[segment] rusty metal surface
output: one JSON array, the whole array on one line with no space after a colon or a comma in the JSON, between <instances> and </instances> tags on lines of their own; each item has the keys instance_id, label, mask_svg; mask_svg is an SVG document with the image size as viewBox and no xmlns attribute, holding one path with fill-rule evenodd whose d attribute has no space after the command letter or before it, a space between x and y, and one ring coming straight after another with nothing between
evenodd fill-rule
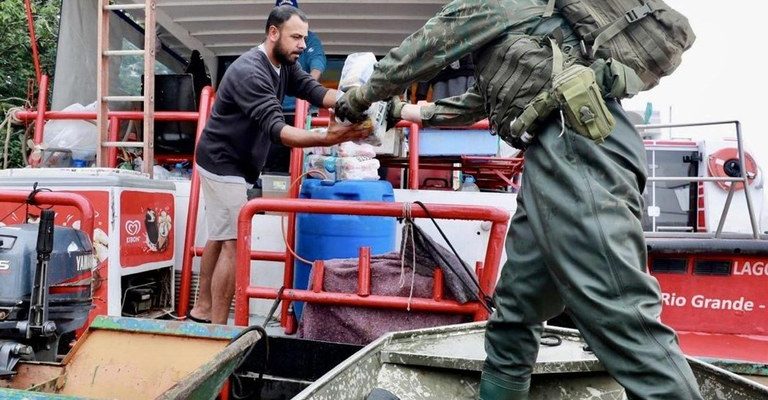
<instances>
[{"instance_id":1,"label":"rusty metal surface","mask_svg":"<svg viewBox=\"0 0 768 400\"><path fill-rule=\"evenodd\" d=\"M55 389L56 385L62 383L63 377L63 367L59 364L39 362L27 362L21 361L16 368L16 375L8 380L0 379L0 388L8 388L25 390L44 391L42 392L50 391L51 388ZM3 395L0 391L0 399Z\"/></svg>"},{"instance_id":2,"label":"rusty metal surface","mask_svg":"<svg viewBox=\"0 0 768 400\"><path fill-rule=\"evenodd\" d=\"M225 381L239 365L249 348L262 338L260 333L256 331L250 331L229 345L212 359L188 375L160 396L155 400L180 400L211 399L216 397Z\"/></svg>"},{"instance_id":3,"label":"rusty metal surface","mask_svg":"<svg viewBox=\"0 0 768 400\"><path fill-rule=\"evenodd\" d=\"M741 375L747 375L765 378L765 382L768 382L768 364L729 360L716 359L700 357L696 357L700 360L734 373Z\"/></svg>"},{"instance_id":4,"label":"rusty metal surface","mask_svg":"<svg viewBox=\"0 0 768 400\"><path fill-rule=\"evenodd\" d=\"M97 316L90 325L89 330L110 330L126 332L137 332L145 334L153 333L157 334L188 337L195 337L215 339L224 339L228 340L234 338L243 329L240 327L235 327L223 325L211 324L202 324L190 322L149 319L139 318L117 317Z\"/></svg>"},{"instance_id":5,"label":"rusty metal surface","mask_svg":"<svg viewBox=\"0 0 768 400\"><path fill-rule=\"evenodd\" d=\"M403 399L415 400L448 399L475 399L484 355L483 342L484 322L389 334L363 349L300 393L295 399L341 400L362 399L375 388L386 389ZM564 340L560 346L542 347L532 380L530 400L621 400L626 398L623 388L607 374L593 355L583 350L584 343L576 331L567 329L547 328L547 332L556 334ZM705 400L739 400L768 399L768 388L722 369L697 360L689 359Z\"/></svg>"},{"instance_id":6,"label":"rusty metal surface","mask_svg":"<svg viewBox=\"0 0 768 400\"><path fill-rule=\"evenodd\" d=\"M227 345L228 340L179 337L175 336L104 330L91 330L87 337L87 341L80 346L66 365L67 381L60 394L99 398L126 399L153 399L195 370L210 360Z\"/></svg>"},{"instance_id":7,"label":"rusty metal surface","mask_svg":"<svg viewBox=\"0 0 768 400\"><path fill-rule=\"evenodd\" d=\"M212 325L109 317L100 317L91 326L62 364L38 363L22 363L14 380L10 381L14 388L28 390L20 391L0 388L0 398L25 399L71 398L148 399L213 399L252 345L261 339L259 331L249 331L230 344L230 338L240 332L239 328Z\"/></svg>"}]
</instances>

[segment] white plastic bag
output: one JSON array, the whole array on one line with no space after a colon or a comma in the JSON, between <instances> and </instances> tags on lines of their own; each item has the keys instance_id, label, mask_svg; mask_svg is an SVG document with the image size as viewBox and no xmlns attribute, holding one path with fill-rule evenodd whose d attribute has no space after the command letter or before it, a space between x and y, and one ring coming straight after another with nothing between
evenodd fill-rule
<instances>
[{"instance_id":1,"label":"white plastic bag","mask_svg":"<svg viewBox=\"0 0 768 400\"><path fill-rule=\"evenodd\" d=\"M51 120L46 123L44 129L43 141L46 148L56 148L72 150L72 158L80 160L90 160L94 158L97 150L98 138L98 132L95 123L91 121L77 120ZM96 111L96 102L85 106L78 103L66 107L63 111L82 112L92 112Z\"/></svg>"},{"instance_id":2,"label":"white plastic bag","mask_svg":"<svg viewBox=\"0 0 768 400\"><path fill-rule=\"evenodd\" d=\"M361 156L355 157L340 157L311 154L305 158L305 170L310 176L321 179L325 179L338 181L343 180L379 180L378 170L380 166L380 161L374 158Z\"/></svg>"},{"instance_id":3,"label":"white plastic bag","mask_svg":"<svg viewBox=\"0 0 768 400\"><path fill-rule=\"evenodd\" d=\"M347 56L341 73L341 77L339 83L339 90L344 92L353 87L357 87L361 86L367 82L372 74L376 62L376 58L374 54L370 52L362 52L360 53L353 53Z\"/></svg>"},{"instance_id":4,"label":"white plastic bag","mask_svg":"<svg viewBox=\"0 0 768 400\"><path fill-rule=\"evenodd\" d=\"M339 97L350 88L361 86L367 82L372 74L377 59L373 53L352 53L346 59L341 74L341 78L339 84ZM379 146L382 142L381 138L386 130L387 102L374 102L366 112L371 121L373 128L372 134L357 142L370 144L374 146ZM349 121L339 121L340 123L349 124Z\"/></svg>"},{"instance_id":5,"label":"white plastic bag","mask_svg":"<svg viewBox=\"0 0 768 400\"><path fill-rule=\"evenodd\" d=\"M378 170L381 164L378 159L366 157L338 157L336 163L336 180L379 180Z\"/></svg>"},{"instance_id":6,"label":"white plastic bag","mask_svg":"<svg viewBox=\"0 0 768 400\"><path fill-rule=\"evenodd\" d=\"M359 144L351 141L349 142L344 142L338 145L338 156L343 157L354 157L359 156L372 158L376 156L375 148L371 144L363 143Z\"/></svg>"}]
</instances>

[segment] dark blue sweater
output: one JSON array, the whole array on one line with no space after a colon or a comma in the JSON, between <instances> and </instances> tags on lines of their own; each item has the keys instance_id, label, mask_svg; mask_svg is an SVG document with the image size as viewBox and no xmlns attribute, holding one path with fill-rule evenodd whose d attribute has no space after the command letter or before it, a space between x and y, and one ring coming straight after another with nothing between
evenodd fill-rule
<instances>
[{"instance_id":1,"label":"dark blue sweater","mask_svg":"<svg viewBox=\"0 0 768 400\"><path fill-rule=\"evenodd\" d=\"M296 64L282 66L279 77L265 53L254 47L234 61L227 70L218 88L211 116L206 125L196 149L196 162L205 170L217 175L242 177L251 184L256 182L265 163L271 142L281 143L280 132L286 124L282 112L281 102L286 94L305 99L314 105L321 106L327 89L322 86Z\"/></svg>"}]
</instances>

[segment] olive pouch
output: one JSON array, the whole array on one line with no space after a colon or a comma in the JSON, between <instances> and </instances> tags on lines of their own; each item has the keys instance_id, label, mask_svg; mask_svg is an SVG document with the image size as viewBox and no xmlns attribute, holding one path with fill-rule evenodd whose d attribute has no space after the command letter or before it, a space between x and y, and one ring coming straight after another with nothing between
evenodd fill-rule
<instances>
[{"instance_id":1,"label":"olive pouch","mask_svg":"<svg viewBox=\"0 0 768 400\"><path fill-rule=\"evenodd\" d=\"M570 128L580 134L600 143L612 132L615 126L615 121L604 100L599 87L596 82L595 74L592 69L575 63L554 76L552 82L552 91L564 113L565 119Z\"/></svg>"}]
</instances>

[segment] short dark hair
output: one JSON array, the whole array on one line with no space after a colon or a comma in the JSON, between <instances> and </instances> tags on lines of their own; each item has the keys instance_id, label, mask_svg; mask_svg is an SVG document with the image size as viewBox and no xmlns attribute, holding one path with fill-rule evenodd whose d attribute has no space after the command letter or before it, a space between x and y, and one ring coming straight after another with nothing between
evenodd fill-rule
<instances>
[{"instance_id":1,"label":"short dark hair","mask_svg":"<svg viewBox=\"0 0 768 400\"><path fill-rule=\"evenodd\" d=\"M282 5L273 8L268 17L265 29L265 33L268 33L270 26L274 26L279 29L288 20L294 15L296 15L304 22L308 21L306 14L301 10L290 5Z\"/></svg>"}]
</instances>

